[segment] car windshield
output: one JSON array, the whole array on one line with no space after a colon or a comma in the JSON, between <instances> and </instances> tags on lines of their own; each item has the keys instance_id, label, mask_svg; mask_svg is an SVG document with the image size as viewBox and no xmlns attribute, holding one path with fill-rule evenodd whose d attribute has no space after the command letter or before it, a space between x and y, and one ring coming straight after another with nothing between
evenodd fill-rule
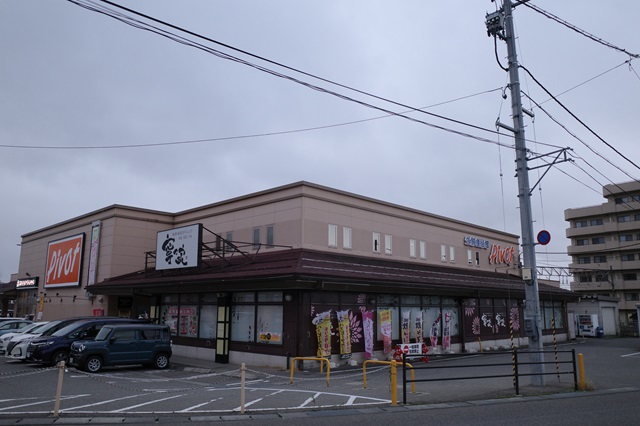
<instances>
[{"instance_id":1,"label":"car windshield","mask_svg":"<svg viewBox=\"0 0 640 426\"><path fill-rule=\"evenodd\" d=\"M16 331L16 333L26 333L32 330L37 327L42 325L43 324L33 323L24 326Z\"/></svg>"},{"instance_id":2,"label":"car windshield","mask_svg":"<svg viewBox=\"0 0 640 426\"><path fill-rule=\"evenodd\" d=\"M113 328L106 326L100 330L94 340L98 341L102 341L106 340L108 335L109 335Z\"/></svg>"},{"instance_id":3,"label":"car windshield","mask_svg":"<svg viewBox=\"0 0 640 426\"><path fill-rule=\"evenodd\" d=\"M71 324L59 329L51 334L51 336L61 337L78 330L83 325L81 324L75 323L71 323Z\"/></svg>"},{"instance_id":4,"label":"car windshield","mask_svg":"<svg viewBox=\"0 0 640 426\"><path fill-rule=\"evenodd\" d=\"M57 320L59 321L53 321L46 324L40 328L34 330L33 329L31 333L39 333L45 336L49 335L59 329L62 322L62 321Z\"/></svg>"}]
</instances>

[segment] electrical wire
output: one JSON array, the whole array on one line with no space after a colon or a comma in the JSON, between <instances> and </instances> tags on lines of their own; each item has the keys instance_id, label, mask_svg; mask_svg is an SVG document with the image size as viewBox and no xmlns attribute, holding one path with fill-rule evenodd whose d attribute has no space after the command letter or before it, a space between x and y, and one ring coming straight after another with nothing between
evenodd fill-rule
<instances>
[{"instance_id":1,"label":"electrical wire","mask_svg":"<svg viewBox=\"0 0 640 426\"><path fill-rule=\"evenodd\" d=\"M349 101L396 116L454 134L484 142L494 144L498 142L413 118L401 113L396 112L329 90L236 57L192 41L126 15L101 6L90 0L66 0L71 3L92 11L100 13L118 20L131 26L149 31L183 44L200 49L219 57L240 63L270 74L302 85L314 90L335 96L341 99ZM408 109L412 112L420 112L434 117L478 130L495 134L495 130L488 129L458 120L425 111L353 88L279 63L220 42L174 25L105 0L97 0L103 3L122 9L133 14L168 27L246 55L303 75L364 95ZM507 147L515 149L512 145Z\"/></svg>"},{"instance_id":2,"label":"electrical wire","mask_svg":"<svg viewBox=\"0 0 640 426\"><path fill-rule=\"evenodd\" d=\"M570 110L563 104L548 90L539 82L527 68L522 65L518 66L525 71L536 83L540 87L559 105L577 121L591 133L607 146L628 162L636 168L640 170L640 168L637 164L627 157L605 140L593 130L585 123L581 120Z\"/></svg>"},{"instance_id":3,"label":"electrical wire","mask_svg":"<svg viewBox=\"0 0 640 426\"><path fill-rule=\"evenodd\" d=\"M526 2L521 4L554 21L600 44L612 49L626 54L635 59L640 58L640 55L635 53L630 52L623 48L621 48L598 37L578 27L539 7Z\"/></svg>"},{"instance_id":4,"label":"electrical wire","mask_svg":"<svg viewBox=\"0 0 640 426\"><path fill-rule=\"evenodd\" d=\"M135 148L142 148L205 143L208 142L218 142L223 141L266 137L307 132L357 124L386 118L393 117L393 113L380 116L334 124L282 131L224 137L197 139L191 140L164 142L141 144L113 145L105 145L97 146L93 145L79 146L64 146L22 145L0 144L0 148L33 149L50 149L71 150L76 149L80 150L95 149L112 149ZM426 109L451 103L477 96L503 90L502 88L496 88L464 96L430 105L419 109ZM404 111L399 114L409 113L412 111Z\"/></svg>"}]
</instances>

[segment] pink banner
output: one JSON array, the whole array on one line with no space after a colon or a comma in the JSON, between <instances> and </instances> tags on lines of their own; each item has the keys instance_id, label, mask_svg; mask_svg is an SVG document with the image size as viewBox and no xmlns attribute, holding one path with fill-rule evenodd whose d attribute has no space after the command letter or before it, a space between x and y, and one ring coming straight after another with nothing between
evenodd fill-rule
<instances>
[{"instance_id":1,"label":"pink banner","mask_svg":"<svg viewBox=\"0 0 640 426\"><path fill-rule=\"evenodd\" d=\"M374 357L374 333L373 312L362 309L363 327L364 332L365 354L366 358L370 359Z\"/></svg>"}]
</instances>

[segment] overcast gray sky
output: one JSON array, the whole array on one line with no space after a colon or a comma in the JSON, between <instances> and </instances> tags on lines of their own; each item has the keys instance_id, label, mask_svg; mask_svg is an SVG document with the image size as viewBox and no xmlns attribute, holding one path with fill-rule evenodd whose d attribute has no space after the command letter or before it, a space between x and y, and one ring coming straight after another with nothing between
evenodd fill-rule
<instances>
[{"instance_id":1,"label":"overcast gray sky","mask_svg":"<svg viewBox=\"0 0 640 426\"><path fill-rule=\"evenodd\" d=\"M380 112L179 43L62 0L3 0L0 4L0 163L2 218L0 222L0 282L18 271L20 235L115 203L174 212L298 181L304 180L520 235L520 222L512 138L505 132L497 135L414 112L406 115L494 142L480 141ZM321 2L271 0L197 1L115 0L119 4L231 46L377 96L494 131L496 119L511 126L510 99L501 98L508 76L497 63L493 39L487 36L484 15L497 7L491 0L429 1L326 0ZM521 70L521 88L580 140L576 139L524 97L524 105L536 112L535 120L526 119L527 148L541 154L570 146L575 162L553 166L536 189L533 197L534 232L548 228L553 242L545 248L539 246L538 266L567 266L564 209L603 203L601 185L637 178L640 158L636 137L639 133L640 61L594 41L521 4L514 12L520 63L582 121L635 164L623 159L558 106L532 79ZM593 0L537 0L530 3L628 52L640 53L640 2L629 1L613 5ZM158 24L164 30L308 82L395 112L405 112L403 108L285 70ZM116 149L98 148L204 140L199 143ZM506 46L498 41L497 58L506 66ZM530 172L532 186L544 168ZM290 133L277 133L321 127L326 128ZM262 134L272 135L247 138L233 137Z\"/></svg>"}]
</instances>

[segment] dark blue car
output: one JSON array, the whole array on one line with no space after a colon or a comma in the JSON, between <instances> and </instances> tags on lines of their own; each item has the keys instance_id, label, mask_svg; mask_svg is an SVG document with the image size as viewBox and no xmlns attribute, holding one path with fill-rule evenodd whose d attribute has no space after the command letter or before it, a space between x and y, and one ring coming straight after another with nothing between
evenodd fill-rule
<instances>
[{"instance_id":1,"label":"dark blue car","mask_svg":"<svg viewBox=\"0 0 640 426\"><path fill-rule=\"evenodd\" d=\"M29 361L53 366L62 361L67 361L70 349L72 343L78 340L90 340L94 339L100 330L105 324L128 323L138 323L141 321L132 319L120 318L96 318L94 319L82 320L74 322L60 329L48 336L42 336L32 339L27 349L26 360Z\"/></svg>"}]
</instances>

